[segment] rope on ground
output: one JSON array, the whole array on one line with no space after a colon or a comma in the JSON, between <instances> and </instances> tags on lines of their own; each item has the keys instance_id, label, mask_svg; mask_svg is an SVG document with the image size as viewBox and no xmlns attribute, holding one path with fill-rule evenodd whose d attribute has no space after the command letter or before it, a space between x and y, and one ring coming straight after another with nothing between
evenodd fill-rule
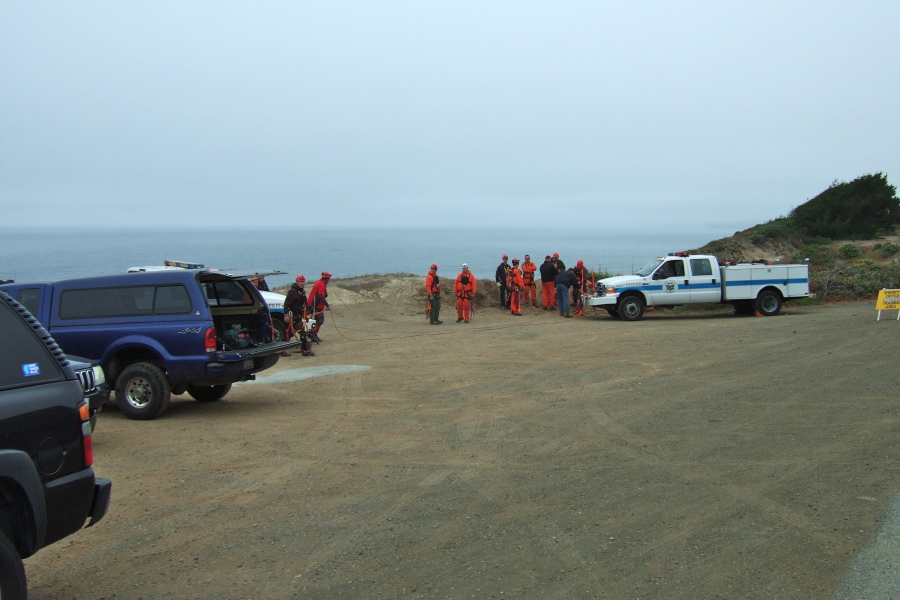
<instances>
[{"instance_id":1,"label":"rope on ground","mask_svg":"<svg viewBox=\"0 0 900 600\"><path fill-rule=\"evenodd\" d=\"M332 319L332 324L339 335L343 338L349 341L359 342L364 341L377 341L408 338L462 334L460 333L491 331L504 329L550 325L561 325L567 321L558 321L534 323L525 323L484 327L467 328L453 331L440 331L434 332L409 334L383 337L363 338L352 338L347 336L338 328L333 310L329 309Z\"/></svg>"}]
</instances>

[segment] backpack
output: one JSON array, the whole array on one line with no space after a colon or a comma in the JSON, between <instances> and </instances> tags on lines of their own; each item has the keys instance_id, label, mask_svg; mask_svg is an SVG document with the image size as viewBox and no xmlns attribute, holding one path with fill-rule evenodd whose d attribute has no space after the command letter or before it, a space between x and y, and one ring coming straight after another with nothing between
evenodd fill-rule
<instances>
[{"instance_id":1,"label":"backpack","mask_svg":"<svg viewBox=\"0 0 900 600\"><path fill-rule=\"evenodd\" d=\"M236 326L225 331L222 336L223 347L227 350L237 350L244 349L256 346L249 334L248 330Z\"/></svg>"}]
</instances>

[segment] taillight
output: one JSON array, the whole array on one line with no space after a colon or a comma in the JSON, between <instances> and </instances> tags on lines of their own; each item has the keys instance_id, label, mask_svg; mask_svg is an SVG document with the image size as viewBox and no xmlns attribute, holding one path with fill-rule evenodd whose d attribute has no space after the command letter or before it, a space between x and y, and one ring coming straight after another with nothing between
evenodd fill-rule
<instances>
[{"instance_id":1,"label":"taillight","mask_svg":"<svg viewBox=\"0 0 900 600\"><path fill-rule=\"evenodd\" d=\"M90 419L90 410L87 402L83 402L78 406L79 416L81 424L83 438L84 460L84 466L88 467L93 464L92 433L92 425Z\"/></svg>"},{"instance_id":2,"label":"taillight","mask_svg":"<svg viewBox=\"0 0 900 600\"><path fill-rule=\"evenodd\" d=\"M215 327L210 327L205 331L204 338L204 348L207 353L211 353L216 352L217 348L216 332Z\"/></svg>"}]
</instances>

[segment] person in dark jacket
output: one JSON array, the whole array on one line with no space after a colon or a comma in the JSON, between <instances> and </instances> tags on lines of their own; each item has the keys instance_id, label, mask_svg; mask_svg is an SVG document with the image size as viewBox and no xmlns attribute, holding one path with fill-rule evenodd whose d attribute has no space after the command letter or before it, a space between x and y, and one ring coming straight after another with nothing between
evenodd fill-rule
<instances>
[{"instance_id":1,"label":"person in dark jacket","mask_svg":"<svg viewBox=\"0 0 900 600\"><path fill-rule=\"evenodd\" d=\"M539 267L542 284L542 305L544 310L550 310L556 307L556 297L555 280L559 273L557 269L553 264L551 260L551 256L547 255L544 262Z\"/></svg>"},{"instance_id":2,"label":"person in dark jacket","mask_svg":"<svg viewBox=\"0 0 900 600\"><path fill-rule=\"evenodd\" d=\"M569 289L577 285L577 279L575 274L571 268L557 275L555 281L557 296L557 301L560 315L567 318L571 318L569 311Z\"/></svg>"},{"instance_id":3,"label":"person in dark jacket","mask_svg":"<svg viewBox=\"0 0 900 600\"><path fill-rule=\"evenodd\" d=\"M502 257L502 263L497 267L495 275L495 280L498 284L499 290L500 309L509 309L509 299L507 283L508 283L508 274L511 267L508 263L508 255L504 254Z\"/></svg>"},{"instance_id":4,"label":"person in dark jacket","mask_svg":"<svg viewBox=\"0 0 900 600\"><path fill-rule=\"evenodd\" d=\"M566 270L565 264L560 258L559 253L554 253L551 261L558 271L560 273Z\"/></svg>"},{"instance_id":5,"label":"person in dark jacket","mask_svg":"<svg viewBox=\"0 0 900 600\"><path fill-rule=\"evenodd\" d=\"M305 290L305 276L301 274L297 276L295 282L288 291L284 304L285 318L290 318L290 330L300 334L301 342L301 352L303 356L315 356L311 349L311 343L310 334L306 328L307 304L307 296Z\"/></svg>"}]
</instances>

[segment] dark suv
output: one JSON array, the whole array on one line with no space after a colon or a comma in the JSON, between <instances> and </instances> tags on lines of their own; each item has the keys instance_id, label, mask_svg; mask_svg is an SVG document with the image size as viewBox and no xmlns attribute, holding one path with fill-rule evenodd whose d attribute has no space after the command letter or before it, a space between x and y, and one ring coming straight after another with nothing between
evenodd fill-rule
<instances>
[{"instance_id":1,"label":"dark suv","mask_svg":"<svg viewBox=\"0 0 900 600\"><path fill-rule=\"evenodd\" d=\"M167 409L172 395L188 394L200 402L213 402L225 397L234 382L254 380L255 374L276 364L283 351L299 345L298 341L277 341L267 304L245 274L220 272L203 269L176 269L40 283L20 283L0 285L0 290L5 291L32 312L66 352L97 361L102 367L123 413L130 418L143 420L157 418Z\"/></svg>"},{"instance_id":2,"label":"dark suv","mask_svg":"<svg viewBox=\"0 0 900 600\"><path fill-rule=\"evenodd\" d=\"M100 520L106 513L110 500L111 484L109 480L95 477L92 467L93 459L89 405L81 382L64 354L44 328L20 305L0 291L0 455L0 597L4 600L26 598L26 582L22 558L27 558L42 548Z\"/></svg>"}]
</instances>

